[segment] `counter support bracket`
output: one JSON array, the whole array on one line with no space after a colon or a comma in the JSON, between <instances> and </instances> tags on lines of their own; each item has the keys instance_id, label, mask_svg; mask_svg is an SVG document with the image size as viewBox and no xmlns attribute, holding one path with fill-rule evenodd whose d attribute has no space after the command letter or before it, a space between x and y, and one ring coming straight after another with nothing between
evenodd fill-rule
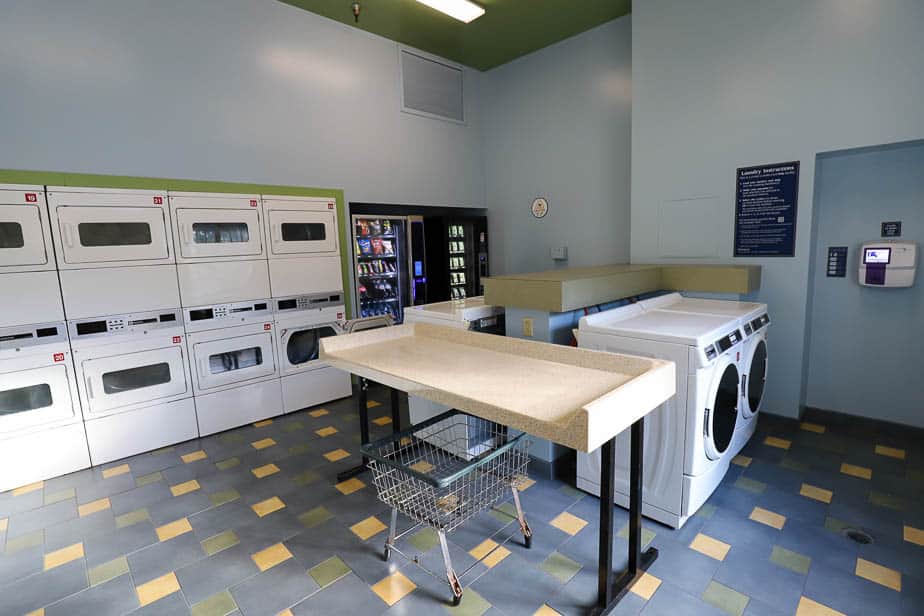
<instances>
[{"instance_id":1,"label":"counter support bracket","mask_svg":"<svg viewBox=\"0 0 924 616\"><path fill-rule=\"evenodd\" d=\"M598 580L598 599L594 614L602 616L611 612L634 584L658 557L657 549L652 547L642 552L641 547L641 536L642 522L641 518L643 467L644 417L631 425L629 506L629 535L628 568L614 577L612 572L613 526L614 518L615 436L601 446L602 458L600 484L600 522Z\"/></svg>"}]
</instances>

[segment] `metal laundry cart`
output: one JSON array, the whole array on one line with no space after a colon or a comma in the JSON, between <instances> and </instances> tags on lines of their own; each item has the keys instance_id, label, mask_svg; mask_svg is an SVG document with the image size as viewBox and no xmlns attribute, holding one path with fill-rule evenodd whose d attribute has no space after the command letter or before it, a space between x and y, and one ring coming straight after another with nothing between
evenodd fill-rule
<instances>
[{"instance_id":1,"label":"metal laundry cart","mask_svg":"<svg viewBox=\"0 0 924 616\"><path fill-rule=\"evenodd\" d=\"M460 603L463 591L460 578L511 538L515 531L463 572L457 574L452 565L445 535L476 515L492 507L506 495L508 490L512 492L519 528L527 548L531 547L531 532L521 507L518 486L526 479L528 442L523 433L511 437L505 426L455 410L450 410L426 421L362 447L363 454L368 457L379 499L392 507L389 533L383 557L388 561L392 550L413 561L430 575L438 579L440 575L421 565L418 559L403 553L396 545L398 539L425 525L434 529L438 535L446 572L446 579L453 593L453 605ZM415 521L411 527L397 534L398 511Z\"/></svg>"}]
</instances>

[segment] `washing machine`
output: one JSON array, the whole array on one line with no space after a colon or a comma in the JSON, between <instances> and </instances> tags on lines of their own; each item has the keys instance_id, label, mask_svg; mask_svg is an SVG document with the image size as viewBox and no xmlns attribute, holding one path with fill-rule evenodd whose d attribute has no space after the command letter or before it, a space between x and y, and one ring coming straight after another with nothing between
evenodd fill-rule
<instances>
[{"instance_id":1,"label":"washing machine","mask_svg":"<svg viewBox=\"0 0 924 616\"><path fill-rule=\"evenodd\" d=\"M179 309L140 312L68 321L68 327L78 379L78 386L92 462L97 465L158 448L196 438L198 434L186 338Z\"/></svg>"},{"instance_id":2,"label":"washing machine","mask_svg":"<svg viewBox=\"0 0 924 616\"><path fill-rule=\"evenodd\" d=\"M741 350L743 337L734 317L643 309L638 303L583 317L576 333L579 347L670 360L676 363L677 394L646 417L642 514L676 528L682 526L710 496L727 472L732 455L730 448L738 424L739 388L740 383L737 356ZM617 437L615 502L624 507L628 505L629 485L629 434L628 430ZM600 455L599 451L590 454L578 453L577 486L586 491L599 495Z\"/></svg>"},{"instance_id":3,"label":"washing machine","mask_svg":"<svg viewBox=\"0 0 924 616\"><path fill-rule=\"evenodd\" d=\"M283 409L287 413L350 396L352 392L350 374L329 365L319 359L320 342L321 338L344 334L345 311L342 294L306 295L274 299L276 345L281 375Z\"/></svg>"},{"instance_id":4,"label":"washing machine","mask_svg":"<svg viewBox=\"0 0 924 616\"><path fill-rule=\"evenodd\" d=\"M181 303L185 307L218 304L270 297L270 291L266 244L264 236L263 209L259 195L212 193L188 193L170 191L169 204L173 227Z\"/></svg>"},{"instance_id":5,"label":"washing machine","mask_svg":"<svg viewBox=\"0 0 924 616\"><path fill-rule=\"evenodd\" d=\"M693 298L687 298L675 292L639 302L643 308L704 314L720 315L738 318L739 327L744 337L743 343L739 358L739 368L741 376L739 425L730 448L732 454L738 454L747 443L756 429L759 411L764 395L768 364L767 345L767 334L770 320L766 304L761 303Z\"/></svg>"},{"instance_id":6,"label":"washing machine","mask_svg":"<svg viewBox=\"0 0 924 616\"><path fill-rule=\"evenodd\" d=\"M268 249L271 294L273 298L330 293L342 293L343 289L336 205L334 199L276 196L264 196L263 201Z\"/></svg>"},{"instance_id":7,"label":"washing machine","mask_svg":"<svg viewBox=\"0 0 924 616\"><path fill-rule=\"evenodd\" d=\"M283 413L282 393L279 368L276 359L276 340L270 299L238 302L184 308L184 316L192 362L193 383L200 435L205 436L278 415Z\"/></svg>"},{"instance_id":8,"label":"washing machine","mask_svg":"<svg viewBox=\"0 0 924 616\"><path fill-rule=\"evenodd\" d=\"M0 492L38 481L88 468L91 463L78 398L75 374L65 323L59 322L0 328Z\"/></svg>"},{"instance_id":9,"label":"washing machine","mask_svg":"<svg viewBox=\"0 0 924 616\"><path fill-rule=\"evenodd\" d=\"M112 190L96 188L48 187L47 192L49 217L67 320L94 319L101 315L128 314L151 310L170 310L180 305L177 274L165 192L134 190Z\"/></svg>"},{"instance_id":10,"label":"washing machine","mask_svg":"<svg viewBox=\"0 0 924 616\"><path fill-rule=\"evenodd\" d=\"M6 301L0 305L0 327L28 326L35 323L64 321L64 313L54 255L44 187L29 185L0 185L0 286L4 297L16 298L16 302Z\"/></svg>"}]
</instances>

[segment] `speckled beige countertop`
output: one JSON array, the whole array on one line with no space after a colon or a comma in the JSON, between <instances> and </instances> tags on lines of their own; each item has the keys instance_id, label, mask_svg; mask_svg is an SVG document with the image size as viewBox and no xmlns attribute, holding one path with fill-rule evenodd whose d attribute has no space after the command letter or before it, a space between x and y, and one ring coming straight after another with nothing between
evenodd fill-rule
<instances>
[{"instance_id":1,"label":"speckled beige countertop","mask_svg":"<svg viewBox=\"0 0 924 616\"><path fill-rule=\"evenodd\" d=\"M675 394L675 365L671 362L516 339L420 323L416 323L321 339L321 358L336 367L438 403L444 404L580 451L592 451Z\"/></svg>"}]
</instances>

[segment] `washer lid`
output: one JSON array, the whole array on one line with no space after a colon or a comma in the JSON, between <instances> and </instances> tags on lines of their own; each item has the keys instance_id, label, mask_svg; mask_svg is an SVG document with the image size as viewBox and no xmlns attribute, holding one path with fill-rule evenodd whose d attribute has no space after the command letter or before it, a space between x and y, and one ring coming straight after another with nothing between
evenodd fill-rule
<instances>
[{"instance_id":1,"label":"washer lid","mask_svg":"<svg viewBox=\"0 0 924 616\"><path fill-rule=\"evenodd\" d=\"M580 324L580 330L605 334L701 347L710 345L737 329L737 319L722 316L655 310L644 312L636 305L623 307L582 318ZM626 312L625 308L636 308Z\"/></svg>"},{"instance_id":2,"label":"washer lid","mask_svg":"<svg viewBox=\"0 0 924 616\"><path fill-rule=\"evenodd\" d=\"M504 313L504 308L499 306L486 305L483 296L465 298L464 300L448 301L405 308L405 322L412 322L424 319L428 321L436 319L458 323L486 318Z\"/></svg>"},{"instance_id":3,"label":"washer lid","mask_svg":"<svg viewBox=\"0 0 924 616\"><path fill-rule=\"evenodd\" d=\"M727 316L740 319L744 322L750 320L767 311L767 305L762 303L737 301L693 298L687 298L675 292L638 302L646 311L653 310L658 310Z\"/></svg>"}]
</instances>

